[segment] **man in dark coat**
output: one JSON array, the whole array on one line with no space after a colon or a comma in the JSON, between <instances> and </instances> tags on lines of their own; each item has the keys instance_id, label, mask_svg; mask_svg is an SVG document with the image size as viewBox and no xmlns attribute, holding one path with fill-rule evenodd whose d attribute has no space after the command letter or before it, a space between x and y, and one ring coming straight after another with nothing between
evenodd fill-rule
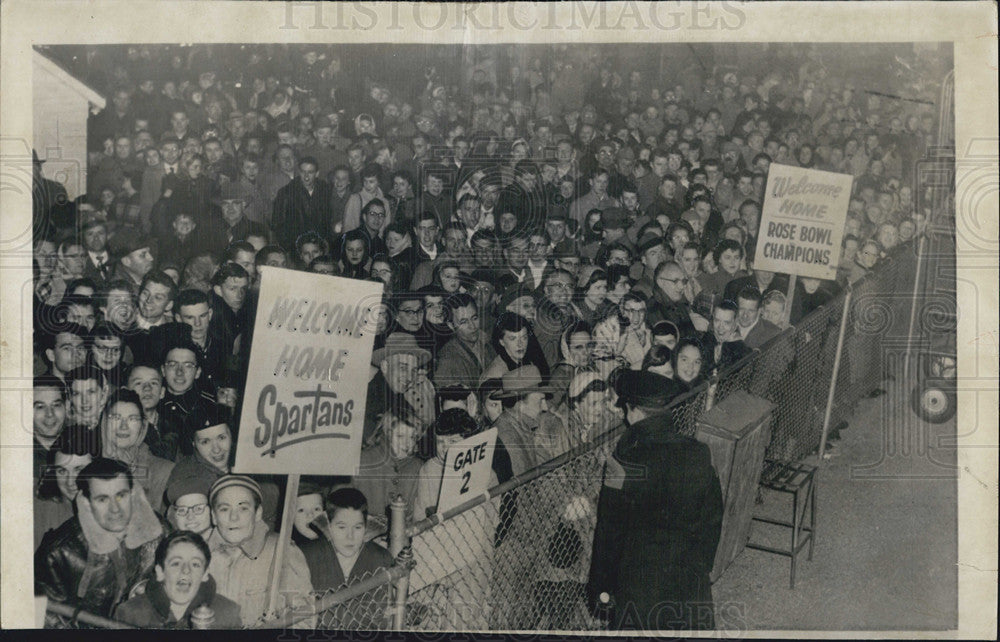
<instances>
[{"instance_id":1,"label":"man in dark coat","mask_svg":"<svg viewBox=\"0 0 1000 642\"><path fill-rule=\"evenodd\" d=\"M590 573L587 586L588 603L593 607L602 604L612 605L611 630L690 630L715 628L710 575L721 533L723 506L719 477L712 466L709 446L678 433L666 405L681 390L675 382L650 372L627 371L615 382L620 401L625 405L628 427L607 464L599 505Z\"/></svg>"},{"instance_id":2,"label":"man in dark coat","mask_svg":"<svg viewBox=\"0 0 1000 642\"><path fill-rule=\"evenodd\" d=\"M332 189L329 183L317 178L318 170L317 161L311 157L304 157L299 162L299 176L278 191L274 201L273 212L274 227L278 242L286 249L295 247L295 241L298 236L311 230L327 238L331 229L330 221Z\"/></svg>"},{"instance_id":3,"label":"man in dark coat","mask_svg":"<svg viewBox=\"0 0 1000 642\"><path fill-rule=\"evenodd\" d=\"M116 606L127 598L130 590L153 567L155 550L165 531L139 484L135 483L127 466L116 460L98 458L81 470L77 481L80 491L76 499L77 514L57 529L46 534L35 555L35 592L52 600L66 602L108 618Z\"/></svg>"}]
</instances>

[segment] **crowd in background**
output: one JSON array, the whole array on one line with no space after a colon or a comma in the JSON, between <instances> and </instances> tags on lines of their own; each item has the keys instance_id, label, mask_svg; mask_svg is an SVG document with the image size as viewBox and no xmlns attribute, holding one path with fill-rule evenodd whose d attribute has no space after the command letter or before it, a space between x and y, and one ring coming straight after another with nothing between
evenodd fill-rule
<instances>
[{"instance_id":1,"label":"crowd in background","mask_svg":"<svg viewBox=\"0 0 1000 642\"><path fill-rule=\"evenodd\" d=\"M359 474L351 478L319 478L303 485L281 585L304 594L338 587L392 561L382 548L363 540L367 522L383 518L393 496L403 494L412 520L434 514L447 446L490 426L499 428L494 480L502 483L602 434L624 421L613 389L623 370L644 370L672 380L680 395L762 347L877 266L892 248L920 236L928 223L914 169L937 133L936 116L923 105L860 89L810 57L773 68L760 78L722 68L701 73L699 90L602 61L588 66L558 58L521 69L476 69L466 80L429 66L420 77L394 83L377 71L362 77L344 70L335 46L271 49L246 45L235 60L220 65L209 48L133 47L90 65L110 100L89 122L86 193L71 201L35 160L34 384L36 589L142 626L191 626L196 605L213 602L217 625L251 625L264 615L263 589L275 548L282 480L231 473L262 266L382 282L384 298L364 326L375 335ZM836 280L799 278L789 300L789 276L753 268L761 208L770 163L851 174L854 180Z\"/></svg>"}]
</instances>

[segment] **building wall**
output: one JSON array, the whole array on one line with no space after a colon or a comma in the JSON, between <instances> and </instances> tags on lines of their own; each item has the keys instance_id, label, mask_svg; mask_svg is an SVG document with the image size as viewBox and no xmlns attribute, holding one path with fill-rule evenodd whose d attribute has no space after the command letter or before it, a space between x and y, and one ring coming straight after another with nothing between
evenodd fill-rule
<instances>
[{"instance_id":1,"label":"building wall","mask_svg":"<svg viewBox=\"0 0 1000 642\"><path fill-rule=\"evenodd\" d=\"M89 107L88 100L71 85L72 79L39 64L36 57L33 67L33 101L34 135L33 146L41 160L46 161L42 167L43 176L64 184L71 199L85 192L87 160L87 122Z\"/></svg>"}]
</instances>

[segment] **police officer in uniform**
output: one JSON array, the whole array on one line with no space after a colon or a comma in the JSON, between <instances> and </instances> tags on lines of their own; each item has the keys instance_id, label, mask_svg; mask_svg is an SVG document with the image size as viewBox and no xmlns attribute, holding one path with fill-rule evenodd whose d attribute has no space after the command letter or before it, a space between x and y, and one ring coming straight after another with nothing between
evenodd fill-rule
<instances>
[{"instance_id":1,"label":"police officer in uniform","mask_svg":"<svg viewBox=\"0 0 1000 642\"><path fill-rule=\"evenodd\" d=\"M586 597L595 612L602 611L609 619L609 628L616 630L703 630L715 628L710 575L720 537L723 509L720 481L712 465L709 446L678 432L667 404L682 390L677 382L646 371L625 371L614 384L626 413L627 429L607 463L604 484L599 497L598 517Z\"/></svg>"}]
</instances>

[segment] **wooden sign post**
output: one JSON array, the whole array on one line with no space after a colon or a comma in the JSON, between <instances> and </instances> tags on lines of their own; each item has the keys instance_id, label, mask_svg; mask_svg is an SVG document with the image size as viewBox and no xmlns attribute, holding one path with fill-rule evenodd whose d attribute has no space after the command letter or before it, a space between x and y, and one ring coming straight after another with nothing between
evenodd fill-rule
<instances>
[{"instance_id":1,"label":"wooden sign post","mask_svg":"<svg viewBox=\"0 0 1000 642\"><path fill-rule=\"evenodd\" d=\"M382 284L262 266L260 292L236 453L234 472L253 474L288 474L283 512L265 611L270 618L277 606L282 570L294 523L300 474L355 475L359 464L371 356L382 292Z\"/></svg>"}]
</instances>

